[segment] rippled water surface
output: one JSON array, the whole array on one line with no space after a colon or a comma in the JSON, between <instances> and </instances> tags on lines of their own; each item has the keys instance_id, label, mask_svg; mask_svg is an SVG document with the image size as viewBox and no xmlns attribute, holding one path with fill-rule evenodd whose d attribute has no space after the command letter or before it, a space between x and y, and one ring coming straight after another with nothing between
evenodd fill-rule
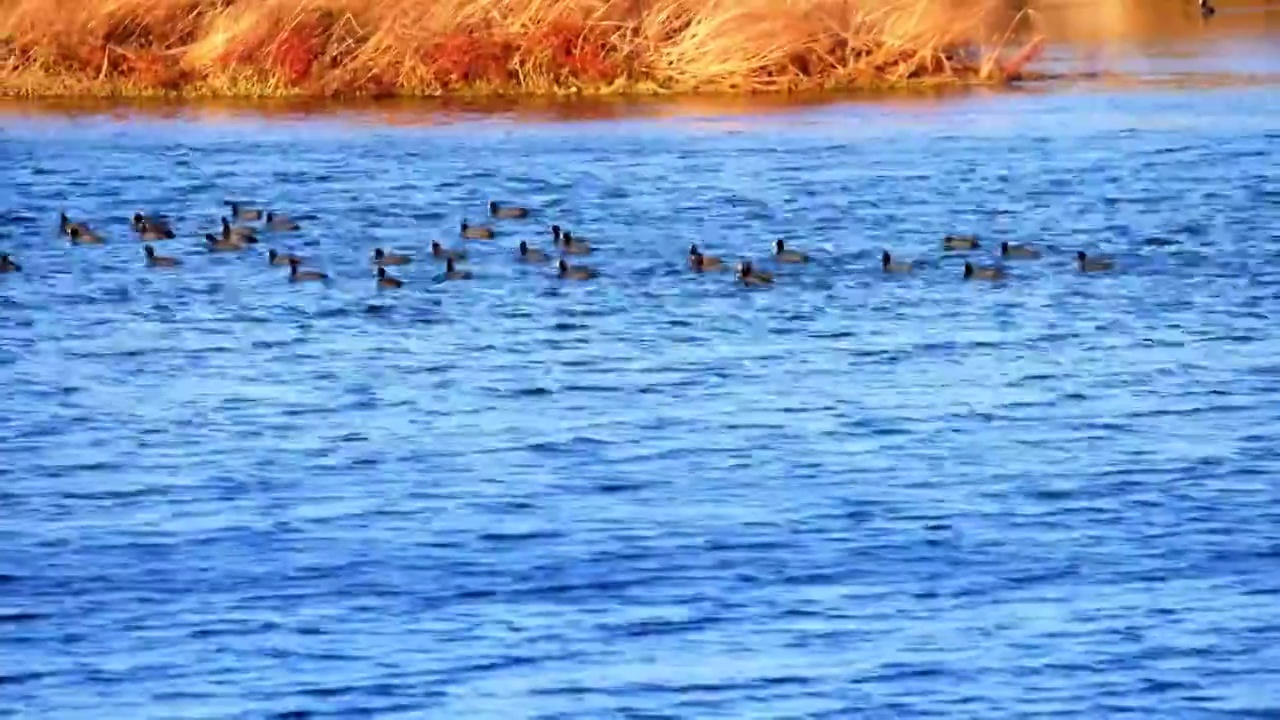
<instances>
[{"instance_id":1,"label":"rippled water surface","mask_svg":"<svg viewBox=\"0 0 1280 720\"><path fill-rule=\"evenodd\" d=\"M845 103L764 113L525 123L502 116L390 127L356 115L285 119L13 114L0 121L0 245L24 266L0 284L0 716L31 717L877 717L1272 717L1280 708L1280 368L1275 319L1280 310L1280 97L1272 86L1116 93L1102 88L917 102ZM261 244L296 251L333 276L331 284L290 285L263 252L209 255L199 245L231 196L290 210L304 229ZM480 221L490 197L530 204L532 219L500 222L497 241L469 243L471 282L438 282L426 248L435 237L455 246L459 220ZM694 276L682 264L690 241L728 260L754 255L764 267L777 236L814 256L810 266L778 266L775 288L746 291L725 275ZM571 284L512 260L520 238L547 249L551 221L592 240L598 280ZM949 231L978 232L986 242L971 258L989 265L1000 239L1041 245L1044 259L1009 263L1006 283L966 283L939 241ZM171 212L180 237L157 245L186 263L177 271L148 270L125 219L137 209ZM377 292L367 258L376 245L416 254L402 290ZM69 247L54 231L61 208L109 236L105 247ZM1114 256L1116 272L1081 276L1072 263L1076 249ZM878 272L881 247L921 264L914 276L887 278Z\"/></svg>"}]
</instances>

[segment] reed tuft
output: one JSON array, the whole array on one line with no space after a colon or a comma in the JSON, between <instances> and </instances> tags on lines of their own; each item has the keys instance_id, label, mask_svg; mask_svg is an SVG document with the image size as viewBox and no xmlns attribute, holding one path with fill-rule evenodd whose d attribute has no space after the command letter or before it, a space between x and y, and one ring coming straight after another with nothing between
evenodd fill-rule
<instances>
[{"instance_id":1,"label":"reed tuft","mask_svg":"<svg viewBox=\"0 0 1280 720\"><path fill-rule=\"evenodd\" d=\"M940 84L999 83L1021 78L1041 47L1036 39L1016 53L980 45L983 11L957 11L949 0L422 0L90 0L82 4L55 0L0 0L0 94L24 96L400 96L808 91Z\"/></svg>"}]
</instances>

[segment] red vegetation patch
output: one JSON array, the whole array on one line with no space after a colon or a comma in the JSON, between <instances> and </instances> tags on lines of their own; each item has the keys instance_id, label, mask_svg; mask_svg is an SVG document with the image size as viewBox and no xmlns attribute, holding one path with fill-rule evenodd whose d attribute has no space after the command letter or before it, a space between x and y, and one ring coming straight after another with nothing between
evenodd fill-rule
<instances>
[{"instance_id":1,"label":"red vegetation patch","mask_svg":"<svg viewBox=\"0 0 1280 720\"><path fill-rule=\"evenodd\" d=\"M127 55L121 72L139 86L169 91L180 89L188 80L186 73L182 70L175 58L155 50L140 50Z\"/></svg>"},{"instance_id":2,"label":"red vegetation patch","mask_svg":"<svg viewBox=\"0 0 1280 720\"><path fill-rule=\"evenodd\" d=\"M300 21L278 36L267 49L268 62L275 73L289 85L299 85L308 78L323 52L325 45L323 40L324 31L316 22Z\"/></svg>"},{"instance_id":3,"label":"red vegetation patch","mask_svg":"<svg viewBox=\"0 0 1280 720\"><path fill-rule=\"evenodd\" d=\"M429 68L433 80L443 88L453 88L472 85L507 86L512 80L512 63L516 53L516 45L509 40L496 34L481 35L471 32L464 32L445 36L429 46L422 54L422 63Z\"/></svg>"},{"instance_id":4,"label":"red vegetation patch","mask_svg":"<svg viewBox=\"0 0 1280 720\"><path fill-rule=\"evenodd\" d=\"M523 44L528 55L542 61L544 71L562 81L574 81L585 84L596 84L610 82L625 74L628 59L617 47L609 27L573 19L553 21L525 38Z\"/></svg>"}]
</instances>

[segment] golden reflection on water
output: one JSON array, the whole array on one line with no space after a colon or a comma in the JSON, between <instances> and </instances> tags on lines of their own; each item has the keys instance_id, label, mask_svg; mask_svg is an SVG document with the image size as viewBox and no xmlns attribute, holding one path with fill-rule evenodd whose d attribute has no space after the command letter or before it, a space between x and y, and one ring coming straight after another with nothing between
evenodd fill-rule
<instances>
[{"instance_id":1,"label":"golden reflection on water","mask_svg":"<svg viewBox=\"0 0 1280 720\"><path fill-rule=\"evenodd\" d=\"M158 118L180 118L210 122L256 121L265 118L277 120L323 116L393 126L445 125L474 121L479 117L493 120L526 121L606 121L639 117L653 119L727 118L750 115L756 118L838 103L873 103L882 108L902 108L917 111L942 104L955 97L970 97L1012 92L1042 92L1034 87L1009 89L978 87L974 88L936 88L882 93L831 93L779 95L708 95L559 99L548 98L331 100L297 99L236 100L230 99L188 101L180 100L47 99L35 100L0 100L0 116L106 117L127 120L142 115ZM721 119L717 127L723 130L733 129Z\"/></svg>"}]
</instances>

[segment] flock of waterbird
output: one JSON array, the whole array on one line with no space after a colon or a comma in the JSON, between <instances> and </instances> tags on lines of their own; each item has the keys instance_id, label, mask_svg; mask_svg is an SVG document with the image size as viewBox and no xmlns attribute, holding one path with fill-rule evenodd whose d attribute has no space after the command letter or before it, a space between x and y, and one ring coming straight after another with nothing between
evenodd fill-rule
<instances>
[{"instance_id":1,"label":"flock of waterbird","mask_svg":"<svg viewBox=\"0 0 1280 720\"><path fill-rule=\"evenodd\" d=\"M220 231L205 233L204 240L208 252L242 252L260 244L259 233L287 233L300 230L302 226L285 214L239 202L227 201L230 218L222 215ZM168 216L134 213L130 226L143 245L145 265L155 268L176 268L182 265L182 258L157 254L153 243L177 238ZM592 255L593 244L556 225L550 226L551 241L559 256L556 261L557 277L566 280L590 280L600 275L594 267L569 263L566 257ZM391 252L378 247L372 251L371 263L377 288L401 288L406 281L390 274L387 267L408 265L415 256ZM430 258L445 265L438 280L470 280L473 274L459 266L467 260L466 249L446 247L436 239L431 243ZM317 270L304 268L305 258L270 247L266 259L270 266L288 266L288 282L328 281L330 276ZM98 245L106 240L85 222L74 221L64 212L60 215L59 230L73 245ZM742 259L736 264L735 280L746 286L772 286L775 274L760 268L750 259ZM721 258L703 253L695 243L688 250L688 267L698 273L722 271L730 267ZM781 238L773 242L772 262L784 264L802 264L811 262L809 254L789 248ZM545 266L553 255L521 239L515 251L517 262ZM528 219L531 215L528 208L489 201L488 213L495 221ZM963 271L964 279L998 281L1006 276L1000 266L978 266L966 258ZM1000 258L1011 260L1036 260L1043 253L1031 245L1000 243ZM463 241L493 241L497 234L492 225L473 225L463 220L458 231ZM942 241L943 251L964 252L983 247L975 235L946 235ZM1102 272L1114 269L1114 261L1076 252L1076 265L1081 272ZM895 260L887 250L881 252L881 271L895 275L915 271L915 264ZM23 269L9 253L0 253L0 273L18 272Z\"/></svg>"},{"instance_id":2,"label":"flock of waterbird","mask_svg":"<svg viewBox=\"0 0 1280 720\"><path fill-rule=\"evenodd\" d=\"M204 248L211 253L238 253L260 245L260 235L301 231L301 225L286 214L236 201L226 201L230 217L222 215L220 230L204 234ZM169 215L134 213L129 226L143 244L143 256L147 267L174 269L183 265L183 258L158 254L153 243L177 238ZM551 228L554 243L560 254L557 268L560 279L587 280L599 275L594 268L569 264L564 256L591 254L591 244L556 225ZM303 267L306 261L302 256L270 248L266 258L269 265L289 267L288 282L329 281L327 273ZM389 274L387 267L406 265L414 261L414 256L375 248L371 256L378 288L400 288L406 281ZM431 259L445 264L440 280L463 280L472 278L472 273L459 267L468 257L465 249L447 248L437 239L431 243ZM84 221L74 220L62 211L57 229L73 245L103 245L107 238ZM460 237L466 241L493 240L497 234L491 225L471 225L464 221L460 227ZM489 214L497 220L525 219L530 215L528 208L501 205L496 202L489 202ZM522 240L518 247L518 260L529 264L546 264L551 256ZM21 272L23 267L8 252L0 252L0 273Z\"/></svg>"}]
</instances>

